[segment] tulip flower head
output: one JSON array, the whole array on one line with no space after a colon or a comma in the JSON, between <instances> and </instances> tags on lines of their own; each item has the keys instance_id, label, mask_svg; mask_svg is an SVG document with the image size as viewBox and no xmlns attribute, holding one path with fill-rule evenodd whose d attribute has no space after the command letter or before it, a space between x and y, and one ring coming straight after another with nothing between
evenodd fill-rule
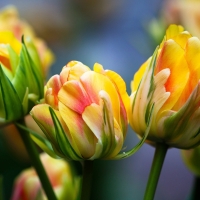
<instances>
[{"instance_id":1,"label":"tulip flower head","mask_svg":"<svg viewBox=\"0 0 200 200\"><path fill-rule=\"evenodd\" d=\"M152 143L157 142L165 143L168 145L173 147L186 149L194 147L200 143L200 133L199 135L200 125L199 121L200 119L200 81L200 41L197 37L193 37L189 32L183 30L182 26L171 25L168 29L162 43L156 51L153 56L148 59L141 67L135 75L131 85L132 89L131 100L131 107L129 115L130 123L133 129L139 136L143 136L144 132L147 127L147 123L150 111L153 109L152 116L152 121L149 134L147 140Z\"/></svg>"},{"instance_id":2,"label":"tulip flower head","mask_svg":"<svg viewBox=\"0 0 200 200\"><path fill-rule=\"evenodd\" d=\"M71 61L62 69L61 73L50 78L45 87L45 104L41 104L34 107L31 111L31 115L41 128L51 143L54 150L58 156L75 160L89 159L91 160L99 158L109 159L114 157L121 151L126 135L128 122L127 115L130 100L126 91L125 81L115 72L108 70L104 70L100 64L94 64L94 72L88 67L77 61Z\"/></svg>"},{"instance_id":3,"label":"tulip flower head","mask_svg":"<svg viewBox=\"0 0 200 200\"><path fill-rule=\"evenodd\" d=\"M38 62L36 64L41 66L43 74L45 78L48 72L48 71L54 60L54 56L50 49L47 46L45 42L41 39L37 37L34 31L30 25L27 22L20 18L19 13L16 7L12 5L10 5L5 7L0 10L0 31L11 31L18 40L21 41L22 36L24 35L24 39L28 50L30 54L30 55L35 57L34 62ZM35 53L37 50L39 57L36 59Z\"/></svg>"},{"instance_id":4,"label":"tulip flower head","mask_svg":"<svg viewBox=\"0 0 200 200\"><path fill-rule=\"evenodd\" d=\"M70 165L65 161L51 158L51 157L44 153L40 155L40 157L50 181L56 195L59 200L66 200L64 199L76 200L77 198L80 184L80 180L78 176L73 176L70 167ZM45 200L47 199L45 193L43 192L41 184L36 172L32 167L21 172L19 176L16 178L13 190L12 198L10 199L15 200L35 200L39 199L41 200Z\"/></svg>"},{"instance_id":5,"label":"tulip flower head","mask_svg":"<svg viewBox=\"0 0 200 200\"><path fill-rule=\"evenodd\" d=\"M14 36L12 32L6 31L0 31L0 97L0 125L16 120L21 118L29 112L32 107L37 101L43 97L43 81L41 69L40 65L36 65L35 60L37 60L37 51L33 52L35 56L30 56L30 55L25 44L18 41Z\"/></svg>"}]
</instances>

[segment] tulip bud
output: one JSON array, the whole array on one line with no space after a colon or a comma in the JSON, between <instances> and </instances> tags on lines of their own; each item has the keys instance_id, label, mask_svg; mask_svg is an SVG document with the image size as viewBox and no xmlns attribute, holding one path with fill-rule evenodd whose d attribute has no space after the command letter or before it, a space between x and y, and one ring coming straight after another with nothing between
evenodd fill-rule
<instances>
[{"instance_id":1,"label":"tulip bud","mask_svg":"<svg viewBox=\"0 0 200 200\"><path fill-rule=\"evenodd\" d=\"M43 80L42 76L41 67L35 64L34 60L36 60L34 56L31 57L27 49L25 44L18 41L11 32L7 31L1 31L0 34L0 97L0 124L4 124L21 118L29 112L32 107L37 101L43 97ZM34 53L37 55L37 52Z\"/></svg>"},{"instance_id":2,"label":"tulip bud","mask_svg":"<svg viewBox=\"0 0 200 200\"><path fill-rule=\"evenodd\" d=\"M200 41L198 38L194 37L188 32L183 30L182 26L171 25L166 32L166 36L164 37L163 41L152 57L149 58L141 67L135 75L131 85L132 89L131 100L131 110L129 114L130 123L133 129L138 135L143 136L146 129L150 111L151 111L153 107L152 120L149 134L147 140L152 143L157 142L164 143L172 147L187 149L196 146L200 143L200 136L199 132L200 128L200 107L199 109L200 101L200 69L199 65L200 61Z\"/></svg>"},{"instance_id":3,"label":"tulip bud","mask_svg":"<svg viewBox=\"0 0 200 200\"><path fill-rule=\"evenodd\" d=\"M47 46L45 42L41 39L37 37L32 28L28 23L21 19L20 18L18 11L16 7L12 5L10 5L5 7L0 10L0 31L11 31L18 40L21 41L22 36L24 35L24 39L28 50L31 57L34 57L34 61L36 65L41 66L43 75L45 78L48 73L49 68L52 64L54 61L54 56L50 49Z\"/></svg>"},{"instance_id":4,"label":"tulip bud","mask_svg":"<svg viewBox=\"0 0 200 200\"><path fill-rule=\"evenodd\" d=\"M113 158L121 151L126 135L128 122L127 117L127 111L129 108L129 99L123 79L115 72L108 70L104 70L100 64L94 64L94 71L81 63L76 61L72 61L62 68L61 73L50 78L45 87L45 104L41 104L34 107L31 111L31 115L43 131L48 139L51 143L54 151L60 156L69 159L77 160L88 159L92 160L94 159L101 158L108 159Z\"/></svg>"},{"instance_id":5,"label":"tulip bud","mask_svg":"<svg viewBox=\"0 0 200 200\"><path fill-rule=\"evenodd\" d=\"M79 192L80 181L79 177L73 177L71 171L70 166L66 161L62 160L54 159L47 155L48 154L43 153L40 157L48 176L52 186L56 195L59 200L66 200L64 199L76 200ZM38 177L34 169L32 167L21 172L21 174L16 178L13 190L12 198L10 199L15 200L27 200L27 199L31 200L35 200L39 199L41 200L45 200L47 199L44 193Z\"/></svg>"}]
</instances>

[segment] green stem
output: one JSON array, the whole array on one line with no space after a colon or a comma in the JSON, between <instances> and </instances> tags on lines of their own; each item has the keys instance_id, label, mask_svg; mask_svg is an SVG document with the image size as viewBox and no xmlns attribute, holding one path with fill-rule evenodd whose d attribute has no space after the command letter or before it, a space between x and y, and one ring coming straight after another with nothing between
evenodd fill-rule
<instances>
[{"instance_id":1,"label":"green stem","mask_svg":"<svg viewBox=\"0 0 200 200\"><path fill-rule=\"evenodd\" d=\"M153 200L155 193L156 189L160 174L165 157L166 153L168 149L168 146L166 144L162 143L157 143L153 161L149 177L144 198L144 200Z\"/></svg>"},{"instance_id":2,"label":"green stem","mask_svg":"<svg viewBox=\"0 0 200 200\"><path fill-rule=\"evenodd\" d=\"M82 188L81 193L81 200L89 200L90 198L91 189L92 175L93 161L86 160L84 161L83 172Z\"/></svg>"},{"instance_id":3,"label":"green stem","mask_svg":"<svg viewBox=\"0 0 200 200\"><path fill-rule=\"evenodd\" d=\"M53 190L51 184L44 168L40 160L38 151L37 150L35 145L30 137L29 133L27 132L23 129L21 129L18 127L19 132L23 142L25 146L31 160L32 164L36 171L38 175L44 191L46 194L47 198L53 200L57 200L57 199ZM24 120L20 120L19 123L25 125Z\"/></svg>"}]
</instances>

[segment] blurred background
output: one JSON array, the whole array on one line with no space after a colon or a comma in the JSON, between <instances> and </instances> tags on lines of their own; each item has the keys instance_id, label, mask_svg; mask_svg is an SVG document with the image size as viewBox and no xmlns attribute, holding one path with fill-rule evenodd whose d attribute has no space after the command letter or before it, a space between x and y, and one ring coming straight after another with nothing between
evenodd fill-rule
<instances>
[{"instance_id":1,"label":"blurred background","mask_svg":"<svg viewBox=\"0 0 200 200\"><path fill-rule=\"evenodd\" d=\"M95 62L102 64L104 68L113 70L120 74L126 82L129 95L130 93L130 85L133 75L144 61L151 55L163 36L163 30L167 27L167 23L180 23L180 17L176 15L178 11L170 6L172 1L148 0L56 0L40 1L41 0L30 1L20 0L22 1L0 0L0 9L9 4L15 5L20 13L20 17L26 20L33 28L38 36L44 39L55 55L56 60L50 70L48 77L52 75L60 73L61 68L67 63L72 60L77 60L82 62L92 68ZM145 143L136 154L129 158L118 161L95 161L91 200L142 200L149 173L154 152L154 148ZM180 150L176 149L170 149L167 153L156 193L155 200L183 200L188 199L192 191L193 182L194 177L185 166L181 158ZM10 198L13 181L16 175L24 168L30 165L28 162L24 162L15 157L12 152L8 148L4 137L0 134L0 173L4 176L2 189L6 200ZM125 145L127 150L136 145L139 140L133 131L129 129ZM176 18L167 21L163 21L164 17L171 16L170 12L175 13ZM162 9L170 7L168 11Z\"/></svg>"}]
</instances>

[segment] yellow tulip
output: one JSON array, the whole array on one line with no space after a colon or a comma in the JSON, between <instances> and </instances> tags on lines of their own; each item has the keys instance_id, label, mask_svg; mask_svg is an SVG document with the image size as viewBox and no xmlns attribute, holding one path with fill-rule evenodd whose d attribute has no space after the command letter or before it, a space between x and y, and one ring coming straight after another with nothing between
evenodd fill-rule
<instances>
[{"instance_id":1,"label":"yellow tulip","mask_svg":"<svg viewBox=\"0 0 200 200\"><path fill-rule=\"evenodd\" d=\"M157 142L164 143L170 146L185 149L193 147L200 143L200 136L199 132L200 128L200 85L199 81L200 77L200 41L197 37L193 37L189 32L183 30L182 26L171 25L167 30L163 41L152 57L149 58L141 67L135 75L131 85L132 90L131 99L131 107L129 115L130 123L133 129L138 135L143 136L147 126L151 111L152 111L152 121L149 134L147 140L152 143Z\"/></svg>"}]
</instances>

